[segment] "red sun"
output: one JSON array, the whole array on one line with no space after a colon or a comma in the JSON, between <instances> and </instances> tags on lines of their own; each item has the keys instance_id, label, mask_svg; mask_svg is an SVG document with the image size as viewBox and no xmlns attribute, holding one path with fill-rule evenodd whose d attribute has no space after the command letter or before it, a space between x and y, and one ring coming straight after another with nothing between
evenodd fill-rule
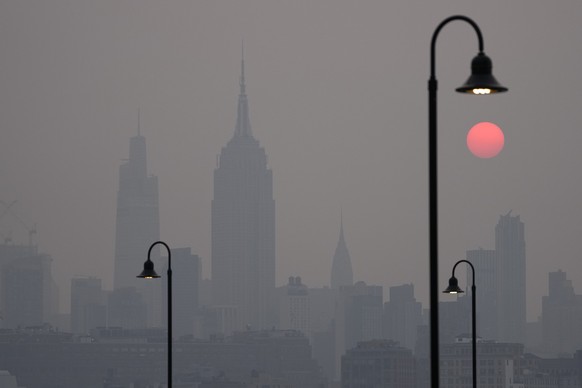
<instances>
[{"instance_id":1,"label":"red sun","mask_svg":"<svg viewBox=\"0 0 582 388\"><path fill-rule=\"evenodd\" d=\"M492 158L498 155L504 146L504 135L501 129L495 124L488 122L480 122L472 127L467 134L467 146L474 155L480 158Z\"/></svg>"}]
</instances>

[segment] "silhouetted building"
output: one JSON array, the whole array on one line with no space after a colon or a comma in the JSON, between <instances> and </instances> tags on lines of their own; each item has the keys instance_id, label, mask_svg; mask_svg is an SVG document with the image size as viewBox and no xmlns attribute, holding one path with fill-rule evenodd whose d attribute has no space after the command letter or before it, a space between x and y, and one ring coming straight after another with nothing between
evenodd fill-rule
<instances>
[{"instance_id":1,"label":"silhouetted building","mask_svg":"<svg viewBox=\"0 0 582 388\"><path fill-rule=\"evenodd\" d=\"M504 342L512 342L525 343L526 323L526 263L524 229L524 223L520 221L520 216L511 216L511 212L501 216L495 228L495 247L497 263L497 300L498 310L497 314L498 326L498 340Z\"/></svg>"},{"instance_id":2,"label":"silhouetted building","mask_svg":"<svg viewBox=\"0 0 582 388\"><path fill-rule=\"evenodd\" d=\"M329 380L336 376L335 343L335 325L334 316L336 312L339 290L330 288L326 286L321 288L309 288L308 292L310 303L310 324L311 334L310 338L313 351L313 356L321 367L324 374Z\"/></svg>"},{"instance_id":3,"label":"silhouetted building","mask_svg":"<svg viewBox=\"0 0 582 388\"><path fill-rule=\"evenodd\" d=\"M336 309L335 320L335 347L336 371L340 372L340 360L345 351L356 346L358 342L378 339L382 339L382 326L383 304L382 286L368 285L362 281L358 281L352 286L341 286L339 298Z\"/></svg>"},{"instance_id":4,"label":"silhouetted building","mask_svg":"<svg viewBox=\"0 0 582 388\"><path fill-rule=\"evenodd\" d=\"M296 330L302 332L308 338L310 338L311 332L311 311L309 290L302 282L299 276L295 277L291 276L288 280L288 285L278 288L279 324L279 328L285 330Z\"/></svg>"},{"instance_id":5,"label":"silhouetted building","mask_svg":"<svg viewBox=\"0 0 582 388\"><path fill-rule=\"evenodd\" d=\"M309 288L308 293L310 301L310 327L312 332L316 332L327 331L331 323L334 318L339 295L339 290L332 289L326 286L321 288Z\"/></svg>"},{"instance_id":6,"label":"silhouetted building","mask_svg":"<svg viewBox=\"0 0 582 388\"><path fill-rule=\"evenodd\" d=\"M348 350L341 360L341 384L342 388L376 388L380 387L393 388L415 388L415 362L411 350L397 346L395 342L388 340L374 340L372 341L360 342L356 347Z\"/></svg>"},{"instance_id":7,"label":"silhouetted building","mask_svg":"<svg viewBox=\"0 0 582 388\"><path fill-rule=\"evenodd\" d=\"M172 305L173 332L176 337L195 334L196 317L199 310L199 287L201 280L201 261L199 256L191 253L191 248L180 248L171 250L172 254ZM162 290L163 296L162 311L167 313L167 276L162 276L163 284ZM167 327L167 314L162 314L164 326ZM165 275L167 271L167 264L165 269L161 275Z\"/></svg>"},{"instance_id":8,"label":"silhouetted building","mask_svg":"<svg viewBox=\"0 0 582 388\"><path fill-rule=\"evenodd\" d=\"M214 174L214 195L212 203L212 259L213 305L232 306L238 309L239 322L254 329L271 328L275 322L274 300L275 284L275 202L273 198L273 183L272 172L267 165L267 157L264 150L253 136L251 129L247 96L245 91L244 60L242 64L238 102L237 120L234 135L222 150Z\"/></svg>"},{"instance_id":9,"label":"silhouetted building","mask_svg":"<svg viewBox=\"0 0 582 388\"><path fill-rule=\"evenodd\" d=\"M501 388L524 387L514 384L522 378L523 372L521 366L523 354L523 345L516 343L499 343L492 341L477 341L477 385L481 388ZM470 335L465 335L457 338L455 343L441 345L440 372L441 388L472 388L472 345Z\"/></svg>"},{"instance_id":10,"label":"silhouetted building","mask_svg":"<svg viewBox=\"0 0 582 388\"><path fill-rule=\"evenodd\" d=\"M542 330L543 348L546 353L557 355L572 354L578 349L582 349L582 304L582 295L576 295L573 288L571 280L567 279L566 273L560 270L555 272L550 272L548 276L549 284L549 295L542 298Z\"/></svg>"},{"instance_id":11,"label":"silhouetted building","mask_svg":"<svg viewBox=\"0 0 582 388\"><path fill-rule=\"evenodd\" d=\"M331 289L338 289L342 286L349 286L353 285L353 274L350 255L345 242L343 226L343 216L340 222L340 234L333 258L331 274Z\"/></svg>"},{"instance_id":12,"label":"silhouetted building","mask_svg":"<svg viewBox=\"0 0 582 388\"><path fill-rule=\"evenodd\" d=\"M411 283L398 286L390 287L389 290L390 300L384 304L384 309L383 330L384 338L390 339L399 343L399 345L411 350L415 349L418 327L422 321L422 306L420 302L417 302L414 296L414 287Z\"/></svg>"},{"instance_id":13,"label":"silhouetted building","mask_svg":"<svg viewBox=\"0 0 582 388\"><path fill-rule=\"evenodd\" d=\"M143 328L147 326L146 322L147 314L147 307L143 299L142 294L132 287L114 289L108 296L108 317L107 322L108 326L126 328L126 329Z\"/></svg>"},{"instance_id":14,"label":"silhouetted building","mask_svg":"<svg viewBox=\"0 0 582 388\"><path fill-rule=\"evenodd\" d=\"M162 386L166 379L167 340L164 330L145 329L141 331L117 329L94 330L94 336L76 339L69 334L49 330L7 331L0 332L0 370L8 370L17 378L19 383L29 388L94 388L117 387L155 387ZM190 376L199 381L192 374L202 366L218 371L223 380L237 383L242 387L254 386L261 381L268 385L278 382L284 387L303 388L319 388L323 382L317 365L312 358L308 340L298 332L290 331L269 330L258 332L242 332L221 341L174 341L173 373L177 377ZM261 371L258 376L252 371ZM176 387L180 386L176 378Z\"/></svg>"},{"instance_id":15,"label":"silhouetted building","mask_svg":"<svg viewBox=\"0 0 582 388\"><path fill-rule=\"evenodd\" d=\"M148 308L148 325L159 325L161 317L161 289L160 282L146 282L135 277L140 272L147 257L148 249L152 243L160 238L159 224L158 185L157 177L148 175L145 137L141 135L138 122L138 134L130 139L129 158L119 169L119 187L117 197L117 208L115 240L114 281L114 290L130 287L135 287L143 296ZM159 257L159 247L155 247L152 253L152 259L155 263Z\"/></svg>"},{"instance_id":16,"label":"silhouetted building","mask_svg":"<svg viewBox=\"0 0 582 388\"><path fill-rule=\"evenodd\" d=\"M73 278L71 281L71 311L70 318L71 332L79 334L88 334L93 328L106 326L106 309L104 293L103 292L101 279L90 277L86 278Z\"/></svg>"},{"instance_id":17,"label":"silhouetted building","mask_svg":"<svg viewBox=\"0 0 582 388\"><path fill-rule=\"evenodd\" d=\"M465 333L471 333L471 299L464 294L461 297L457 296L455 301L447 301L439 302L439 320L440 340L442 344L447 344L454 343L457 337Z\"/></svg>"},{"instance_id":18,"label":"silhouetted building","mask_svg":"<svg viewBox=\"0 0 582 388\"><path fill-rule=\"evenodd\" d=\"M54 297L58 298L58 295L54 295L55 289L51 271L52 259L48 254L37 254L32 256L18 257L10 261L1 268L1 305L3 313L3 328L11 328L41 325L51 321L54 310Z\"/></svg>"},{"instance_id":19,"label":"silhouetted building","mask_svg":"<svg viewBox=\"0 0 582 388\"><path fill-rule=\"evenodd\" d=\"M479 248L475 250L467 250L467 258L473 265L475 269L476 299L477 297L477 332L482 338L489 339L497 339L498 311L497 307L498 273L495 249L491 250ZM466 266L467 276L464 290L469 298L471 297L472 271L467 264Z\"/></svg>"}]
</instances>

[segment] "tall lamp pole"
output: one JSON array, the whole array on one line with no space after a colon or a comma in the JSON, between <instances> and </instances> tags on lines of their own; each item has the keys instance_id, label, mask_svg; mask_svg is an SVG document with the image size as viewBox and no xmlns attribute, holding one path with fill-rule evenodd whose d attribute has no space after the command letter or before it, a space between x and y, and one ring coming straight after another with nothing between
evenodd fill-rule
<instances>
[{"instance_id":1,"label":"tall lamp pole","mask_svg":"<svg viewBox=\"0 0 582 388\"><path fill-rule=\"evenodd\" d=\"M161 277L154 271L154 264L150 258L153 247L159 244L163 245L166 248L168 255L167 284L167 296L168 314L167 318L168 326L167 330L168 334L167 344L168 348L168 360L167 374L168 388L172 388L172 292L171 294L172 286L171 253L170 249L166 243L162 241L155 242L149 247L147 259L144 263L144 268L141 274L136 277L140 278L151 279Z\"/></svg>"},{"instance_id":2,"label":"tall lamp pole","mask_svg":"<svg viewBox=\"0 0 582 388\"><path fill-rule=\"evenodd\" d=\"M446 18L438 26L432 36L430 52L430 77L428 82L429 98L429 271L430 283L429 287L430 295L430 340L431 372L431 388L438 388L440 383L439 378L439 333L438 310L438 237L437 164L437 82L435 74L435 49L437 36L443 27L450 22L456 20L462 20L471 25L477 34L479 51L476 57L472 60L471 67L472 73L464 85L455 90L459 92L480 95L484 95L507 91L507 88L500 85L491 73L492 63L489 57L483 52L483 40L481 32L477 24L471 19L462 15L457 15Z\"/></svg>"},{"instance_id":3,"label":"tall lamp pole","mask_svg":"<svg viewBox=\"0 0 582 388\"><path fill-rule=\"evenodd\" d=\"M477 388L477 357L476 348L477 344L476 337L476 297L475 274L475 270L473 265L470 261L462 259L455 263L453 267L451 279L450 277L448 287L442 292L450 294L455 294L464 292L458 285L458 281L455 275L455 270L458 264L463 263L467 263L471 267L472 273L472 284L471 288L472 296L472 374L473 388Z\"/></svg>"}]
</instances>

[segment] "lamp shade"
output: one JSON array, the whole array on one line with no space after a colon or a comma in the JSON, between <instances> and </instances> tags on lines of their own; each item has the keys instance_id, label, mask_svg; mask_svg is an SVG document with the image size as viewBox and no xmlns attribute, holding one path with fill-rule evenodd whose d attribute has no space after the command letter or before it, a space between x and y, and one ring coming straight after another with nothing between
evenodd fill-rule
<instances>
[{"instance_id":1,"label":"lamp shade","mask_svg":"<svg viewBox=\"0 0 582 388\"><path fill-rule=\"evenodd\" d=\"M490 58L481 51L477 56L473 58L471 65L471 75L465 83L460 87L456 89L457 92L470 94L483 95L504 92L509 89L499 83L492 74L492 62Z\"/></svg>"},{"instance_id":2,"label":"lamp shade","mask_svg":"<svg viewBox=\"0 0 582 388\"><path fill-rule=\"evenodd\" d=\"M458 281L456 277L452 276L449 280L449 285L446 290L443 291L443 293L454 294L458 293L462 293L464 292L458 285Z\"/></svg>"},{"instance_id":3,"label":"lamp shade","mask_svg":"<svg viewBox=\"0 0 582 388\"><path fill-rule=\"evenodd\" d=\"M154 263L148 258L144 263L144 267L143 272L136 277L140 278L144 278L148 279L155 278L159 278L160 276L155 272L154 267Z\"/></svg>"}]
</instances>

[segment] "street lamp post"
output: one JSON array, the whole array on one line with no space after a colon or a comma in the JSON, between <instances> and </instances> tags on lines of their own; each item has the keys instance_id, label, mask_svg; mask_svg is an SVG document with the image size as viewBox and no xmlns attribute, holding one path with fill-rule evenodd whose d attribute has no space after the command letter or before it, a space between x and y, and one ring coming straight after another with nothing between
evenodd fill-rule
<instances>
[{"instance_id":1,"label":"street lamp post","mask_svg":"<svg viewBox=\"0 0 582 388\"><path fill-rule=\"evenodd\" d=\"M447 289L442 292L452 294L462 293L464 292L458 285L458 281L455 275L455 270L458 264L463 263L467 263L471 267L472 273L472 284L471 288L472 296L472 374L473 388L477 388L477 371L476 336L476 297L475 274L475 270L473 265L470 261L462 259L456 262L453 268L451 277Z\"/></svg>"},{"instance_id":2,"label":"street lamp post","mask_svg":"<svg viewBox=\"0 0 582 388\"><path fill-rule=\"evenodd\" d=\"M147 259L144 263L144 268L141 274L136 277L140 278L151 279L161 277L154 271L154 264L150 258L151 252L154 246L161 244L166 248L168 255L167 284L167 296L168 314L167 318L168 326L167 330L168 334L167 344L168 346L168 360L167 374L168 388L172 388L172 292L171 294L172 286L171 253L170 249L166 243L162 241L155 242L149 247Z\"/></svg>"},{"instance_id":3,"label":"street lamp post","mask_svg":"<svg viewBox=\"0 0 582 388\"><path fill-rule=\"evenodd\" d=\"M435 49L437 36L443 27L450 22L456 20L462 20L471 25L477 34L479 51L476 57L471 62L471 75L464 85L456 89L458 92L479 95L484 95L507 91L507 88L500 85L491 73L492 63L483 50L483 40L481 32L477 24L470 18L460 15L456 15L447 18L438 25L432 36L430 52L430 77L428 82L429 98L429 272L430 282L429 286L430 296L430 340L431 372L431 388L438 388L440 383L439 378L439 333L438 310L438 243L437 158L437 81L435 75Z\"/></svg>"}]
</instances>

